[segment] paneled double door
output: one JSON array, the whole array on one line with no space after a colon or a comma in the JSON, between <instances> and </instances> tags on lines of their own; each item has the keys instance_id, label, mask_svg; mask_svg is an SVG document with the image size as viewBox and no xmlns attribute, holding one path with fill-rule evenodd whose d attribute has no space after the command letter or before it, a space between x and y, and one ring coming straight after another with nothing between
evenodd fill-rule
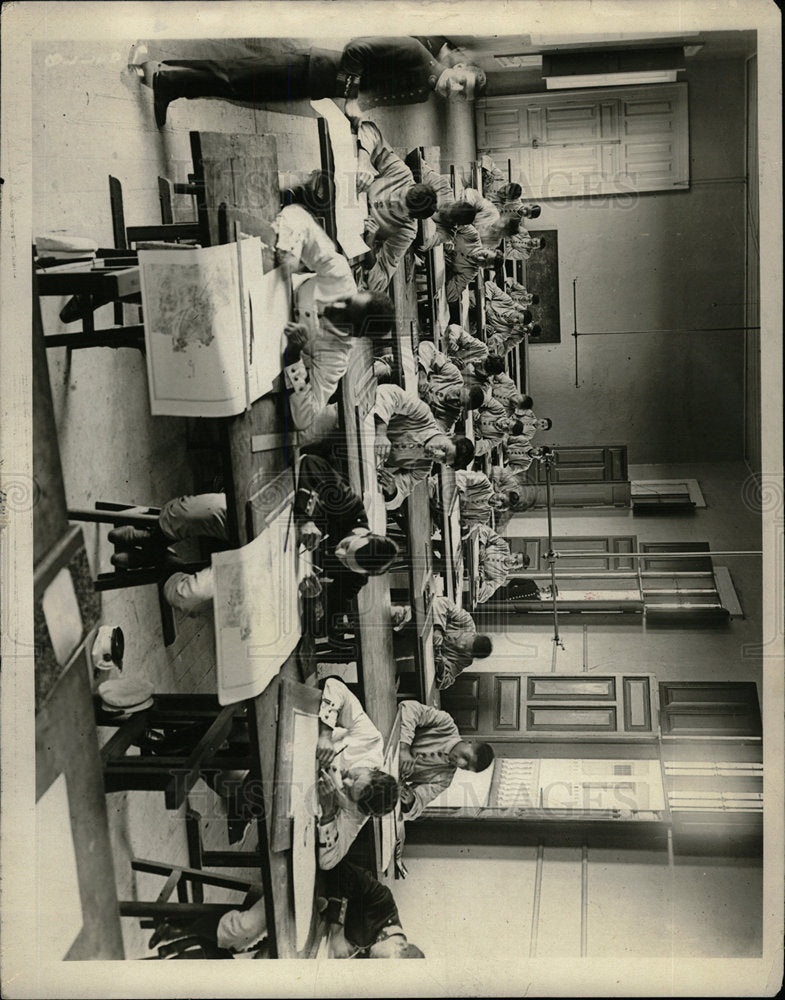
<instances>
[{"instance_id":1,"label":"paneled double door","mask_svg":"<svg viewBox=\"0 0 785 1000\"><path fill-rule=\"evenodd\" d=\"M682 189L689 187L687 84L678 83L670 85L594 88L585 91L489 97L476 103L477 150L489 153L498 164L511 160L513 179L521 182L526 198L539 198L602 195L628 195L633 192Z\"/></svg>"},{"instance_id":2,"label":"paneled double door","mask_svg":"<svg viewBox=\"0 0 785 1000\"><path fill-rule=\"evenodd\" d=\"M657 738L659 730L656 706L656 687L653 677L647 674L564 675L510 673L467 673L461 675L453 686L441 693L441 707L452 715L462 735L494 741L506 741L524 738L566 740L596 737L601 739L650 740Z\"/></svg>"}]
</instances>

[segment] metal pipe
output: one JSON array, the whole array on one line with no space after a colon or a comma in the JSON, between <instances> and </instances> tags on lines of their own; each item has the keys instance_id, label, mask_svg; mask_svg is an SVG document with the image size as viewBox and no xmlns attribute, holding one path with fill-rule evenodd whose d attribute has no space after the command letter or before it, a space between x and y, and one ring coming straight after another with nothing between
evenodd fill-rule
<instances>
[{"instance_id":1,"label":"metal pipe","mask_svg":"<svg viewBox=\"0 0 785 1000\"><path fill-rule=\"evenodd\" d=\"M581 895L581 957L586 957L587 953L588 921L588 847L585 843L582 847Z\"/></svg>"},{"instance_id":2,"label":"metal pipe","mask_svg":"<svg viewBox=\"0 0 785 1000\"><path fill-rule=\"evenodd\" d=\"M589 667L588 662L588 626L584 624L583 627L583 672L588 672Z\"/></svg>"},{"instance_id":3,"label":"metal pipe","mask_svg":"<svg viewBox=\"0 0 785 1000\"><path fill-rule=\"evenodd\" d=\"M578 278L576 276L573 281L573 306L574 328L573 334L574 340L574 356L575 378L575 387L579 387L578 368L578 342L577 319L577 296L576 287Z\"/></svg>"},{"instance_id":4,"label":"metal pipe","mask_svg":"<svg viewBox=\"0 0 785 1000\"><path fill-rule=\"evenodd\" d=\"M650 559L654 560L665 558L689 558L698 559L716 556L762 556L762 550L740 550L735 551L649 552L636 552L619 554L619 558L628 559ZM586 557L593 554L589 553L585 551L566 551L555 553L559 558L578 557ZM546 485L549 486L548 469L546 465ZM550 508L549 512L549 537L551 529L550 522ZM667 571L662 571L659 575L667 574Z\"/></svg>"},{"instance_id":5,"label":"metal pipe","mask_svg":"<svg viewBox=\"0 0 785 1000\"><path fill-rule=\"evenodd\" d=\"M549 558L553 552L552 514L551 503L551 473L550 462L546 461L544 464L546 479L546 495L548 530ZM554 626L554 644L560 644L556 588L555 564L553 558L550 558L550 569L552 592L552 603ZM554 662L556 653L554 648Z\"/></svg>"},{"instance_id":6,"label":"metal pipe","mask_svg":"<svg viewBox=\"0 0 785 1000\"><path fill-rule=\"evenodd\" d=\"M529 948L529 958L536 957L537 944L542 880L542 874L544 855L544 848L542 844L538 844L537 854L535 880L532 915Z\"/></svg>"},{"instance_id":7,"label":"metal pipe","mask_svg":"<svg viewBox=\"0 0 785 1000\"><path fill-rule=\"evenodd\" d=\"M576 339L576 355L577 353L577 337L592 336L617 335L635 335L642 334L646 335L659 334L676 334L714 332L729 332L753 330L760 330L761 326L731 326L727 327L673 329L636 330L616 331L589 331L578 334L576 329L573 335Z\"/></svg>"}]
</instances>

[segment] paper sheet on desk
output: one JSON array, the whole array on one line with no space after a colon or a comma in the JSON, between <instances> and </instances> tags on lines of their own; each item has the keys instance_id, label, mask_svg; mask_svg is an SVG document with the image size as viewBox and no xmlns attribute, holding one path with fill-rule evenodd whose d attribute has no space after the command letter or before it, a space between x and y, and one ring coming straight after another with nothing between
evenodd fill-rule
<instances>
[{"instance_id":1,"label":"paper sheet on desk","mask_svg":"<svg viewBox=\"0 0 785 1000\"><path fill-rule=\"evenodd\" d=\"M38 944L42 955L55 960L63 960L81 931L84 921L79 886L70 815L67 780L62 773L40 798L35 807L36 827L36 901Z\"/></svg>"},{"instance_id":2,"label":"paper sheet on desk","mask_svg":"<svg viewBox=\"0 0 785 1000\"><path fill-rule=\"evenodd\" d=\"M186 250L142 250L138 253L144 317L146 356L152 414L219 417L241 412L245 405L245 374L236 245L227 245Z\"/></svg>"},{"instance_id":3,"label":"paper sheet on desk","mask_svg":"<svg viewBox=\"0 0 785 1000\"><path fill-rule=\"evenodd\" d=\"M298 557L294 526L290 524L290 506L288 503L253 541L239 549L213 554L214 600L218 694L219 702L224 705L257 696L264 690L296 646L301 634L298 600Z\"/></svg>"},{"instance_id":4,"label":"paper sheet on desk","mask_svg":"<svg viewBox=\"0 0 785 1000\"><path fill-rule=\"evenodd\" d=\"M242 239L239 245L242 271L243 301L247 347L246 359L248 375L249 403L272 391L274 379L281 373L282 359L286 344L284 329L290 318L291 310L289 284L282 268L275 268L264 274L262 263L262 247L259 238Z\"/></svg>"},{"instance_id":5,"label":"paper sheet on desk","mask_svg":"<svg viewBox=\"0 0 785 1000\"><path fill-rule=\"evenodd\" d=\"M326 98L311 102L311 106L327 121L335 169L336 200L335 209L338 241L345 256L350 258L368 253L369 248L362 238L367 212L367 200L364 195L358 196L356 186L357 164L356 141L352 133L350 123L332 100Z\"/></svg>"},{"instance_id":6,"label":"paper sheet on desk","mask_svg":"<svg viewBox=\"0 0 785 1000\"><path fill-rule=\"evenodd\" d=\"M315 756L318 737L318 717L294 709L294 722L290 809L293 820L292 843L292 859L296 940L296 948L299 952L305 947L311 922L316 870L316 826L315 801L316 765Z\"/></svg>"}]
</instances>

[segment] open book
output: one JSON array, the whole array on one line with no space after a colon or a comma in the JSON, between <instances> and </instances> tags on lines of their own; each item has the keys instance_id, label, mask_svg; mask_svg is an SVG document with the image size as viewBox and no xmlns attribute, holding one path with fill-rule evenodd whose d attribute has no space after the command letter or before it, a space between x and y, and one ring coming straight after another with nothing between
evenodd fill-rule
<instances>
[{"instance_id":1,"label":"open book","mask_svg":"<svg viewBox=\"0 0 785 1000\"><path fill-rule=\"evenodd\" d=\"M285 343L284 328L290 317L289 284L280 268L264 273L262 261L263 242L257 237L249 237L232 244L189 250L139 250L139 258L151 411L153 415L224 417L239 414L261 396L271 391L275 377L280 374Z\"/></svg>"}]
</instances>

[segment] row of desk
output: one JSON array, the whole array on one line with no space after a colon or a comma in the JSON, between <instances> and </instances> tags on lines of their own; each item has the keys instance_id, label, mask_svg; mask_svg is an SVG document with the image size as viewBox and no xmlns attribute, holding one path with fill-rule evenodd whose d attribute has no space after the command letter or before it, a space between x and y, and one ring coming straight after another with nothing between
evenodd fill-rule
<instances>
[{"instance_id":1,"label":"row of desk","mask_svg":"<svg viewBox=\"0 0 785 1000\"><path fill-rule=\"evenodd\" d=\"M294 652L262 693L245 703L251 744L250 774L262 787L265 810L257 822L259 837L258 864L265 897L271 958L314 955L322 932L315 908L306 945L297 952L291 843L282 847L273 827L279 763L278 742L286 689L302 680L301 667ZM275 135L229 136L215 133L192 133L192 150L199 225L204 246L230 240L234 222L268 224L279 211L278 164ZM258 399L243 415L218 421L231 545L246 545L259 529L249 503L261 483L277 480L293 462L281 397L276 393ZM387 576L371 578L358 599L361 684L367 711L385 738L389 756L395 752L396 674L390 620L390 590ZM384 531L385 509L375 479L373 404L375 392L370 343L358 341L343 388L342 407L349 479L353 488L364 497L372 528ZM422 484L407 501L410 601L418 637L418 692L420 699L438 707L433 656L431 601L436 590L431 543L432 521L427 484ZM79 863L78 870L83 907L93 915L72 958L119 957L123 949L107 865L108 836L102 836L91 863ZM139 292L139 272L135 264L113 266L105 266L76 269L67 266L43 270L38 274L38 293L45 296L94 295L104 300L134 300ZM36 721L40 746L57 747L73 714L92 714L84 648L72 661ZM403 263L392 281L397 321L392 347L402 384L416 393L417 303L414 282L407 282ZM69 768L78 763L85 789L71 805L98 833L106 826L100 787L97 745L77 745L72 741L59 752ZM459 601L462 557L454 475L444 469L441 480L443 514L441 526L445 564L445 593ZM96 332L90 311L80 334L40 336L40 346L55 346L53 336L83 338L78 341L58 340L57 346L139 346L140 328L122 326ZM392 878L391 831L380 821L371 825L379 874L386 879ZM444 325L443 269L434 258L429 259L429 292L436 306L433 330ZM39 753L37 798L41 796L56 778L51 749ZM314 119L323 168L330 168L329 140L321 119ZM279 440L278 447L256 448L253 442Z\"/></svg>"}]
</instances>

